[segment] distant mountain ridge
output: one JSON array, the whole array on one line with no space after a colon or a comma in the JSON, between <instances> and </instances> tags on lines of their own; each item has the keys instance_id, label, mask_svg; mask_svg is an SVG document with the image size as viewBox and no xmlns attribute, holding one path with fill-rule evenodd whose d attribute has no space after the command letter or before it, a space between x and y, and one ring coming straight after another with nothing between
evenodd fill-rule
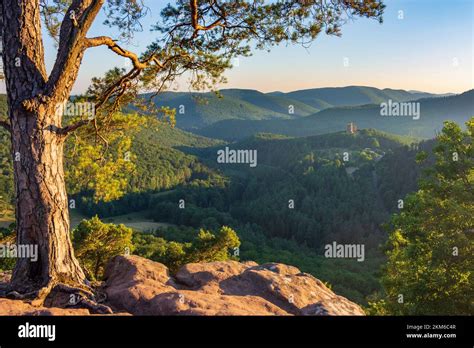
<instances>
[{"instance_id":1,"label":"distant mountain ridge","mask_svg":"<svg viewBox=\"0 0 474 348\"><path fill-rule=\"evenodd\" d=\"M423 138L433 138L442 127L445 120L452 120L461 125L474 115L474 89L458 95L437 98L429 97L416 100L420 105L420 119L415 120L411 117L382 117L380 111L380 104L371 104L355 106L343 106L326 109L309 116L292 120L265 120L255 121L229 120L216 123L194 132L201 135L227 140L238 140L259 133L272 133L300 137L335 132L344 130L349 122L355 122L359 128L375 128L383 131L401 135Z\"/></svg>"},{"instance_id":2,"label":"distant mountain ridge","mask_svg":"<svg viewBox=\"0 0 474 348\"><path fill-rule=\"evenodd\" d=\"M356 106L368 104L377 104L389 100L400 102L409 101L424 98L438 97L440 95L423 92L411 92L403 90L387 89L379 89L374 87L356 86L320 88L294 91L286 93L280 92L263 93L256 90L246 89L223 89L219 91L220 97L211 92L204 93L182 92L165 92L157 96L155 103L159 106L166 106L177 109L177 126L185 130L194 130L206 127L215 123L227 120L251 120L255 121L268 120L290 120L308 116L329 108L341 106ZM151 94L143 94L142 98L148 98Z\"/></svg>"},{"instance_id":3,"label":"distant mountain ridge","mask_svg":"<svg viewBox=\"0 0 474 348\"><path fill-rule=\"evenodd\" d=\"M319 109L323 109L336 106L352 106L368 104L374 104L383 102L389 99L400 102L430 97L435 97L439 95L423 92L411 92L404 90L398 90L386 88L380 89L374 87L358 86L349 86L345 87L336 87L320 88L301 90L280 94L279 95L291 98L307 104Z\"/></svg>"}]
</instances>

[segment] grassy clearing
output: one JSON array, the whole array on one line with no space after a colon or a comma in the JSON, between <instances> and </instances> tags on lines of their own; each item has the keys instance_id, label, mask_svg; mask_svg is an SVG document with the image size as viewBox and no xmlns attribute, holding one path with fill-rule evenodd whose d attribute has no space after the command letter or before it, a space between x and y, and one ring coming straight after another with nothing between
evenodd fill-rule
<instances>
[{"instance_id":1,"label":"grassy clearing","mask_svg":"<svg viewBox=\"0 0 474 348\"><path fill-rule=\"evenodd\" d=\"M153 221L153 220L146 217L146 211L142 211L103 219L103 221L107 223L122 224L135 230L142 232L151 232L157 229L166 227L173 226L173 224L158 222ZM84 219L89 218L76 210L70 210L70 217L71 229L73 229ZM9 214L3 214L0 218L0 227L8 228L11 223L15 222L15 218L12 212Z\"/></svg>"},{"instance_id":2,"label":"grassy clearing","mask_svg":"<svg viewBox=\"0 0 474 348\"><path fill-rule=\"evenodd\" d=\"M151 232L157 229L166 227L173 226L173 224L158 222L156 222L146 216L148 212L142 211L106 218L101 220L106 223L122 224L135 230L142 232ZM75 211L71 211L70 215L71 217L71 225L73 229L80 223L82 219L86 219L87 217Z\"/></svg>"},{"instance_id":3,"label":"grassy clearing","mask_svg":"<svg viewBox=\"0 0 474 348\"><path fill-rule=\"evenodd\" d=\"M8 228L10 224L15 222L15 215L14 211L10 205L6 204L4 204L0 199L0 204L2 205L0 209L0 227L3 228Z\"/></svg>"},{"instance_id":4,"label":"grassy clearing","mask_svg":"<svg viewBox=\"0 0 474 348\"><path fill-rule=\"evenodd\" d=\"M1 217L0 218L0 227L4 228L8 228L11 223L15 222L15 220L14 216L3 216Z\"/></svg>"}]
</instances>

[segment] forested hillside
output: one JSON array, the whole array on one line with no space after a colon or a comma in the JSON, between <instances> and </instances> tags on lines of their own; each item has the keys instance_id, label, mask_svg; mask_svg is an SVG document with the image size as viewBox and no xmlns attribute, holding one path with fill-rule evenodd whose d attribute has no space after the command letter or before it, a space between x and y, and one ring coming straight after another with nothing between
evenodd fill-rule
<instances>
[{"instance_id":1,"label":"forested hillside","mask_svg":"<svg viewBox=\"0 0 474 348\"><path fill-rule=\"evenodd\" d=\"M292 120L273 120L247 121L234 119L218 122L195 132L208 137L230 140L238 140L260 132L282 134L292 136L306 136L340 131L344 129L349 122L355 122L359 128L374 128L388 132L402 135L429 139L434 137L441 129L445 120L450 119L460 124L464 124L474 113L474 89L459 95L417 100L420 104L420 115L419 120L409 116L394 117L390 116L381 116L380 105L349 106L329 108L310 116Z\"/></svg>"},{"instance_id":2,"label":"forested hillside","mask_svg":"<svg viewBox=\"0 0 474 348\"><path fill-rule=\"evenodd\" d=\"M242 90L240 94L235 90L223 91L219 96L214 93L180 93L166 92L156 98L156 106L166 106L177 109L176 120L177 127L187 130L201 128L216 122L229 119L253 120L274 119L289 119L295 116L305 116L313 113L319 110L295 101L295 114L288 114L288 107L292 102L283 98L268 96L262 93L255 91L248 91ZM149 95L142 95L145 100Z\"/></svg>"},{"instance_id":3,"label":"forested hillside","mask_svg":"<svg viewBox=\"0 0 474 348\"><path fill-rule=\"evenodd\" d=\"M296 91L288 93L263 93L255 90L239 89L223 89L217 93L166 92L157 96L154 100L157 106L168 106L177 109L176 121L179 128L188 130L202 128L220 121L233 120L253 120L294 119L310 115L322 110L338 106L353 106L369 104L378 104L389 99L400 102L424 98L436 97L438 95L420 92L413 93L402 90L380 89L369 87L351 86L349 87L324 88ZM141 96L146 99L152 95L145 94Z\"/></svg>"},{"instance_id":4,"label":"forested hillside","mask_svg":"<svg viewBox=\"0 0 474 348\"><path fill-rule=\"evenodd\" d=\"M127 179L126 195L121 200L127 204L115 201L105 204L95 204L92 193L86 190L74 196L80 200L80 210L89 215L99 214L104 216L117 215L148 208L148 202L151 194L173 189L180 185L187 184L199 184L204 181L207 185L220 183L224 180L217 171L206 166L196 156L183 152L178 149L186 149L188 153L198 152L200 148L221 144L221 141L197 136L172 127L168 124L164 123L155 128L143 128L133 138L131 150L135 158L133 162L136 168Z\"/></svg>"},{"instance_id":5,"label":"forested hillside","mask_svg":"<svg viewBox=\"0 0 474 348\"><path fill-rule=\"evenodd\" d=\"M388 219L390 212L397 211L397 200L415 188L419 170L415 164L415 155L420 148L429 149L431 143L409 145L414 139L396 136L373 130L363 130L353 135L342 132L305 138L288 138L267 134L261 134L227 146L237 149L257 149L259 163L255 169L245 165L219 165L216 161L216 152L223 144L208 148L194 149L194 156L187 155L175 149L167 148L190 175L166 187L151 187L138 193L128 194L121 200L96 205L89 201L87 206L82 206L82 212L89 216L98 213L103 218L135 211L144 211L146 217L155 221L171 223L177 227L164 227L154 231L154 235L179 242L189 242L201 226L214 231L223 225L230 226L236 231L241 241L240 259L260 262L275 261L293 264L331 283L338 292L361 303L366 303L366 297L378 290L377 270L384 258L378 246L386 239L380 225ZM366 261L362 263L352 260L325 259L322 252L324 244L333 242L345 243L364 243L366 247ZM136 177L159 177L159 170L154 174L153 168L163 168L164 158L154 163L151 157L139 155ZM157 159L161 156L161 150L143 143ZM143 171L141 162L151 166ZM348 153L348 161L343 160L344 153ZM294 201L294 208L289 208L290 200ZM191 161L179 162L180 157ZM395 166L404 171L394 171Z\"/></svg>"},{"instance_id":6,"label":"forested hillside","mask_svg":"<svg viewBox=\"0 0 474 348\"><path fill-rule=\"evenodd\" d=\"M378 104L390 99L401 102L437 96L433 94L421 92L409 92L404 90L384 89L380 89L372 87L358 86L350 86L346 87L319 88L295 91L287 93L280 93L275 95L283 96L294 99L319 109L324 109L329 107L342 106L351 106L369 104Z\"/></svg>"}]
</instances>

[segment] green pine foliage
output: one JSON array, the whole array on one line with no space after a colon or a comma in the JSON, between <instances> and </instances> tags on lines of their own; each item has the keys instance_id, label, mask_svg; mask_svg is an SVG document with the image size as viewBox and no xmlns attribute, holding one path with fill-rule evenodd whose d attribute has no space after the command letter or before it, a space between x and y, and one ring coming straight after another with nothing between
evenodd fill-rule
<instances>
[{"instance_id":1,"label":"green pine foliage","mask_svg":"<svg viewBox=\"0 0 474 348\"><path fill-rule=\"evenodd\" d=\"M183 265L188 263L211 262L215 261L238 260L238 248L240 245L240 241L235 231L231 227L223 226L215 232L202 229L188 242L168 241L155 235L135 232L133 242L136 250L136 254L164 264L174 273Z\"/></svg>"},{"instance_id":2,"label":"green pine foliage","mask_svg":"<svg viewBox=\"0 0 474 348\"><path fill-rule=\"evenodd\" d=\"M89 279L96 280L102 279L107 262L114 256L119 255L130 254L133 249L132 238L133 230L123 225L105 224L96 216L88 220L83 220L74 230L72 234L73 245L76 256L81 264Z\"/></svg>"},{"instance_id":3,"label":"green pine foliage","mask_svg":"<svg viewBox=\"0 0 474 348\"><path fill-rule=\"evenodd\" d=\"M474 118L470 118L465 132L453 122L446 122L434 151L436 163L424 176L420 183L420 189L406 197L404 207L400 213L393 216L388 227L390 233L387 248L388 263L385 267L382 282L386 293L383 299L372 304L372 311L379 314L412 315L473 315L474 282L473 278L474 262L473 255L474 247Z\"/></svg>"}]
</instances>

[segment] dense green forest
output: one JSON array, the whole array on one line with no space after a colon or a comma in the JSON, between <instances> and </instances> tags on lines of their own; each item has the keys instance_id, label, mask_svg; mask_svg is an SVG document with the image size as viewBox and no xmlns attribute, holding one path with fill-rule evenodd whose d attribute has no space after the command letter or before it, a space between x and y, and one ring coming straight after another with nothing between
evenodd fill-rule
<instances>
[{"instance_id":1,"label":"dense green forest","mask_svg":"<svg viewBox=\"0 0 474 348\"><path fill-rule=\"evenodd\" d=\"M149 231L156 237L187 244L200 228L215 230L224 225L235 229L242 243L239 253L240 259L261 262L275 261L292 264L328 282L340 293L361 303L366 303L366 297L379 290L377 271L384 258L379 246L386 239L381 226L397 208L398 200L417 187L416 183L420 170L415 164L416 153L421 149L430 150L432 141L415 144L412 139L372 130L362 130L356 134L336 133L304 138L290 138L268 134L261 134L228 146L235 148L250 148L258 150L258 166L252 169L247 165L224 165L216 163L216 152L223 144L209 147L193 148L176 143L174 148L160 147L152 140L137 139L137 169L131 181L143 178L141 182L151 184L159 181L168 165L178 171L185 168L180 179L160 186L149 186L137 192L137 184L131 185L129 193L119 200L96 204L84 194L78 209L87 216L98 215L105 218L135 211L145 211L147 218L176 225ZM323 257L322 246L333 241L340 243L365 243L367 250L366 262L359 263L354 260L330 260ZM348 153L348 160L344 161L344 153ZM295 208L289 208L291 199ZM172 154L167 160L165 154Z\"/></svg>"}]
</instances>

